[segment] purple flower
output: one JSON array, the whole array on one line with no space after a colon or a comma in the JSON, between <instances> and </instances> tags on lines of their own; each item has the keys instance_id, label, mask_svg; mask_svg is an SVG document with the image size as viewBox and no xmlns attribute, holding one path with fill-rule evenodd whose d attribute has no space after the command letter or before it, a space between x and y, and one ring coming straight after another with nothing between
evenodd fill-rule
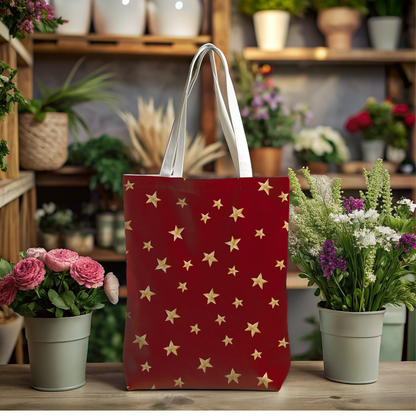
<instances>
[{"instance_id":1,"label":"purple flower","mask_svg":"<svg viewBox=\"0 0 416 416\"><path fill-rule=\"evenodd\" d=\"M395 249L396 249L402 246L405 253L409 250L414 249L416 249L416 236L408 234L409 233L404 233L400 238L399 242L396 246Z\"/></svg>"},{"instance_id":2,"label":"purple flower","mask_svg":"<svg viewBox=\"0 0 416 416\"><path fill-rule=\"evenodd\" d=\"M262 83L256 82L255 84L255 88L261 91L264 91L266 88L264 84Z\"/></svg>"},{"instance_id":3,"label":"purple flower","mask_svg":"<svg viewBox=\"0 0 416 416\"><path fill-rule=\"evenodd\" d=\"M259 94L255 94L253 99L251 103L251 106L255 108L262 106L263 102L263 101L260 95Z\"/></svg>"},{"instance_id":4,"label":"purple flower","mask_svg":"<svg viewBox=\"0 0 416 416\"><path fill-rule=\"evenodd\" d=\"M272 110L274 110L276 109L278 104L284 102L284 100L283 98L278 96L275 94L265 93L267 94L263 94L263 98L265 102L267 102Z\"/></svg>"},{"instance_id":5,"label":"purple flower","mask_svg":"<svg viewBox=\"0 0 416 416\"><path fill-rule=\"evenodd\" d=\"M329 280L330 276L334 273L334 271L338 269L342 271L346 271L346 261L342 260L342 256L336 258L336 252L334 247L333 240L327 239L323 244L323 249L320 256L321 267L324 272L324 276Z\"/></svg>"},{"instance_id":6,"label":"purple flower","mask_svg":"<svg viewBox=\"0 0 416 416\"><path fill-rule=\"evenodd\" d=\"M266 107L262 107L258 109L256 113L255 119L260 120L265 120L269 119L269 115L268 110Z\"/></svg>"},{"instance_id":7,"label":"purple flower","mask_svg":"<svg viewBox=\"0 0 416 416\"><path fill-rule=\"evenodd\" d=\"M353 197L347 198L343 197L343 205L347 214L348 214L355 210L359 211L363 209L363 201L360 199L354 199Z\"/></svg>"},{"instance_id":8,"label":"purple flower","mask_svg":"<svg viewBox=\"0 0 416 416\"><path fill-rule=\"evenodd\" d=\"M312 111L308 110L307 110L305 114L305 124L308 124L311 120L313 118L313 114Z\"/></svg>"},{"instance_id":9,"label":"purple flower","mask_svg":"<svg viewBox=\"0 0 416 416\"><path fill-rule=\"evenodd\" d=\"M249 108L248 107L244 107L241 111L241 116L246 118L247 117L249 116L250 112Z\"/></svg>"}]
</instances>

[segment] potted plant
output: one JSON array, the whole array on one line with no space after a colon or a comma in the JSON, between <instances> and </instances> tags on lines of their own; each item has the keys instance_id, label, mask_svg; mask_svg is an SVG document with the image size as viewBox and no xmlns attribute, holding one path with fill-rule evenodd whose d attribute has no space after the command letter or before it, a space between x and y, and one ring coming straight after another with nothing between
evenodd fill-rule
<instances>
[{"instance_id":1,"label":"potted plant","mask_svg":"<svg viewBox=\"0 0 416 416\"><path fill-rule=\"evenodd\" d=\"M43 95L43 99L31 99L25 104L19 106L19 139L20 143L19 150L19 158L22 168L34 170L55 170L63 166L68 157L68 126L74 137L75 141L78 141L77 127L78 123L90 136L92 135L85 121L72 107L78 104L95 101L99 101L110 105L120 97L113 94L103 91L116 83L112 74L104 73L106 67L101 67L79 80L71 84L73 77L83 61L82 57L76 64L62 86L54 90L49 89L40 83L39 84Z\"/></svg>"},{"instance_id":2,"label":"potted plant","mask_svg":"<svg viewBox=\"0 0 416 416\"><path fill-rule=\"evenodd\" d=\"M43 246L48 250L51 250L59 247L59 233L57 220L56 216L57 212L57 206L52 202L48 203L43 203L41 208L37 209L35 213L35 220L39 230Z\"/></svg>"},{"instance_id":3,"label":"potted plant","mask_svg":"<svg viewBox=\"0 0 416 416\"><path fill-rule=\"evenodd\" d=\"M258 47L263 50L278 50L283 49L286 45L289 24L291 15L302 15L307 4L306 0L239 0L241 11L246 14L253 17L255 31Z\"/></svg>"},{"instance_id":4,"label":"potted plant","mask_svg":"<svg viewBox=\"0 0 416 416\"><path fill-rule=\"evenodd\" d=\"M25 318L26 337L28 342L32 386L36 389L47 391L59 391L75 389L85 384L85 371L92 312L105 306L103 302L109 301L114 304L118 302L118 279L111 273L105 274L103 267L89 257L81 257L75 252L69 250L57 249L48 252L42 248L31 248L21 254L22 259L15 265L3 260L0 277L0 305L7 305Z\"/></svg>"},{"instance_id":5,"label":"potted plant","mask_svg":"<svg viewBox=\"0 0 416 416\"><path fill-rule=\"evenodd\" d=\"M268 64L259 68L256 64L251 64L238 56L234 63L236 87L242 119L250 152L253 171L262 176L279 176L282 148L285 144L293 142L294 130L296 126L308 123L312 116L306 105L298 104L291 108L286 107L283 99L273 81L265 76L271 73L272 69Z\"/></svg>"},{"instance_id":6,"label":"potted plant","mask_svg":"<svg viewBox=\"0 0 416 416\"><path fill-rule=\"evenodd\" d=\"M366 6L368 0L312 0L313 8L318 11L317 22L318 27L325 36L326 44L328 48L343 50L350 50L352 42L353 35L360 25L361 21L361 16L368 13Z\"/></svg>"},{"instance_id":7,"label":"potted plant","mask_svg":"<svg viewBox=\"0 0 416 416\"><path fill-rule=\"evenodd\" d=\"M91 24L91 16L92 0L51 0L54 8L57 14L64 16L67 20L65 25L56 28L56 33L64 35L87 35L89 32Z\"/></svg>"},{"instance_id":8,"label":"potted plant","mask_svg":"<svg viewBox=\"0 0 416 416\"><path fill-rule=\"evenodd\" d=\"M309 286L316 284L315 295L320 297L321 301L318 305L322 335L325 378L343 383L362 384L375 382L378 377L380 342L386 305L404 305L412 311L416 305L416 283L404 278L416 261L416 236L408 233L416 224L416 219L411 217L410 209L402 217L393 210L389 173L382 168L382 160L378 159L372 171L364 170L367 192L360 192L360 199L341 197L341 179L330 179L325 176L312 177L306 167L302 171L309 185L312 198L308 199L303 192L294 171L289 168L288 175L298 207L290 206L289 237L289 250L293 261L302 271L299 277L309 279Z\"/></svg>"},{"instance_id":9,"label":"potted plant","mask_svg":"<svg viewBox=\"0 0 416 416\"><path fill-rule=\"evenodd\" d=\"M298 134L294 136L294 148L295 154L304 166L309 167L311 173L318 174L322 174L328 172L330 162L340 164L349 158L349 150L339 132L328 126L318 126L314 128L304 128Z\"/></svg>"}]
</instances>

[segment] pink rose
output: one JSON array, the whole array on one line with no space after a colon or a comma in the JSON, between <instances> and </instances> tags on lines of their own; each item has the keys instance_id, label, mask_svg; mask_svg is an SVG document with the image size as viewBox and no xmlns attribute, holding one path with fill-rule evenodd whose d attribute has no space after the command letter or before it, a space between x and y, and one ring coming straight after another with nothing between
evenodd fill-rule
<instances>
[{"instance_id":1,"label":"pink rose","mask_svg":"<svg viewBox=\"0 0 416 416\"><path fill-rule=\"evenodd\" d=\"M14 300L18 291L15 280L12 274L6 274L0 281L0 305L10 305Z\"/></svg>"},{"instance_id":2,"label":"pink rose","mask_svg":"<svg viewBox=\"0 0 416 416\"><path fill-rule=\"evenodd\" d=\"M45 263L47 267L51 270L55 272L61 272L70 268L70 266L80 257L77 253L73 251L65 249L55 249L48 252L45 256Z\"/></svg>"},{"instance_id":3,"label":"pink rose","mask_svg":"<svg viewBox=\"0 0 416 416\"><path fill-rule=\"evenodd\" d=\"M47 252L44 248L37 247L39 248L29 248L26 252L26 257L29 258L36 258L44 262L45 256Z\"/></svg>"},{"instance_id":4,"label":"pink rose","mask_svg":"<svg viewBox=\"0 0 416 416\"><path fill-rule=\"evenodd\" d=\"M13 270L13 274L15 279L16 285L19 290L33 290L37 286L44 280L46 271L43 262L35 258L28 258L22 260L14 266Z\"/></svg>"},{"instance_id":5,"label":"pink rose","mask_svg":"<svg viewBox=\"0 0 416 416\"><path fill-rule=\"evenodd\" d=\"M114 305L118 303L119 299L119 282L116 276L111 272L107 273L104 279L104 291L110 302Z\"/></svg>"},{"instance_id":6,"label":"pink rose","mask_svg":"<svg viewBox=\"0 0 416 416\"><path fill-rule=\"evenodd\" d=\"M103 286L104 274L104 268L97 262L93 260L89 257L80 257L70 266L70 273L71 277L75 280L81 285L85 285L86 288L95 288Z\"/></svg>"}]
</instances>

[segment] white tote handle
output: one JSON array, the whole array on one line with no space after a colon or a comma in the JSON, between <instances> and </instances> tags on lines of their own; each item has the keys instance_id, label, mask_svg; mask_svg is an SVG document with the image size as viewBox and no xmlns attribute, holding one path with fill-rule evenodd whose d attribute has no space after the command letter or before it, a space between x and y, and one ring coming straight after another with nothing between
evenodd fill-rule
<instances>
[{"instance_id":1,"label":"white tote handle","mask_svg":"<svg viewBox=\"0 0 416 416\"><path fill-rule=\"evenodd\" d=\"M186 124L187 106L188 98L197 79L204 56L209 52L214 81L214 88L216 96L220 119L223 130L238 177L252 177L252 172L250 158L246 139L241 118L237 100L229 72L227 62L225 57L221 51L213 45L208 43L202 46L195 55L191 63L185 88L179 109L172 127L169 140L160 172L160 176L174 177L182 177L183 173L183 167L186 142ZM226 77L226 93L228 100L228 107L231 118L230 120L219 85L215 62L214 52L218 55L224 68Z\"/></svg>"}]
</instances>

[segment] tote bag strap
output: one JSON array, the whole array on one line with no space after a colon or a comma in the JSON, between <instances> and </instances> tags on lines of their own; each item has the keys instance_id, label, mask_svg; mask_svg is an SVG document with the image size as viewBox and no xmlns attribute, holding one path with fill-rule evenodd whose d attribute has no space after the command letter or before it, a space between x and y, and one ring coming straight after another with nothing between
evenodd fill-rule
<instances>
[{"instance_id":1,"label":"tote bag strap","mask_svg":"<svg viewBox=\"0 0 416 416\"><path fill-rule=\"evenodd\" d=\"M214 88L221 125L230 151L234 166L239 177L252 177L252 172L250 158L246 139L237 100L229 72L227 62L223 53L212 44L204 44L195 55L191 63L181 103L171 130L169 141L166 150L160 173L160 176L173 177L182 177L183 173L183 167L186 143L186 126L187 106L188 98L197 79L204 56L209 52L214 82ZM226 78L226 96L228 104L228 111L219 85L214 52L218 55L223 66Z\"/></svg>"}]
</instances>

